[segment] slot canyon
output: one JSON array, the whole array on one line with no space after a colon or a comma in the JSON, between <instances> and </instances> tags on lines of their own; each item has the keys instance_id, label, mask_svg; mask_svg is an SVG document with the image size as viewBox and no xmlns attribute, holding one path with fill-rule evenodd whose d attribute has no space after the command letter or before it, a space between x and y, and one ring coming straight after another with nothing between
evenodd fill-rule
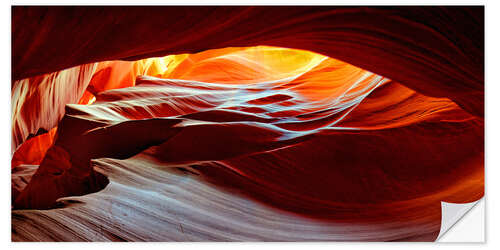
<instances>
[{"instance_id":1,"label":"slot canyon","mask_svg":"<svg viewBox=\"0 0 500 250\"><path fill-rule=\"evenodd\" d=\"M428 7L240 6L112 6L13 6L12 11L11 153L11 211L12 241L434 241L439 233L441 222L441 202L464 203L476 201L484 196L484 7Z\"/></svg>"}]
</instances>

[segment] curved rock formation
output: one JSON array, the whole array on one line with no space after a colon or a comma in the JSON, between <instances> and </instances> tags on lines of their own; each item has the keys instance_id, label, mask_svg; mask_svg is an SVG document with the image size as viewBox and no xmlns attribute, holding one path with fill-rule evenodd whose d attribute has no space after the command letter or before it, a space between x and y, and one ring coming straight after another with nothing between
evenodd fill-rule
<instances>
[{"instance_id":1,"label":"curved rock formation","mask_svg":"<svg viewBox=\"0 0 500 250\"><path fill-rule=\"evenodd\" d=\"M471 27L482 26L482 8L339 8L321 7L135 8L16 8L13 12L13 95L14 111L31 118L14 119L13 136L17 150L13 158L13 240L124 240L131 241L202 240L260 240L271 241L318 240L432 240L440 233L440 202L472 202L484 194L483 43L482 31ZM76 23L83 23L78 33L87 42L78 44L64 37ZM23 30L19 26L28 18L43 17L40 25L28 23ZM306 49L302 50L263 46L222 48L229 46L248 46L261 44ZM204 52L142 59L149 56L194 51ZM32 43L23 40L30 29L38 36ZM47 55L58 43L61 47L50 60ZM51 131L25 139L40 128ZM68 73L67 81L57 80ZM34 103L52 103L53 107ZM126 59L131 61L113 61L109 59ZM83 63L90 64L62 70ZM47 74L19 80L40 73ZM43 98L49 92L53 98Z\"/></svg>"},{"instance_id":2,"label":"curved rock formation","mask_svg":"<svg viewBox=\"0 0 500 250\"><path fill-rule=\"evenodd\" d=\"M484 56L484 11L482 7L329 7L322 6L308 7L134 7L112 7L13 7L13 51L12 55L14 80L92 62L121 59L135 59L172 54L200 52L209 49L265 45L309 50L335 58L395 80L425 95L437 97L448 97L473 114L483 116Z\"/></svg>"}]
</instances>

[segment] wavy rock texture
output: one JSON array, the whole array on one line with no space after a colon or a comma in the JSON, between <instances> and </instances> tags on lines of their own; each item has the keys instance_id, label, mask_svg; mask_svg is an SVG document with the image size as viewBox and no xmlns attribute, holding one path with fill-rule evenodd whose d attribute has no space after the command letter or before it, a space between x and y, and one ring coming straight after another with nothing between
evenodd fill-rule
<instances>
[{"instance_id":1,"label":"wavy rock texture","mask_svg":"<svg viewBox=\"0 0 500 250\"><path fill-rule=\"evenodd\" d=\"M67 87L49 79L63 71L17 81L14 85L37 78L56 86L58 98L75 95L79 98L52 100L56 107L66 108L50 119L34 111L47 111L51 108L18 101L31 111L33 121L50 120L49 132L26 140L14 154L12 164L13 193L12 234L13 241L257 241L341 240L346 241L434 240L439 233L442 201L458 203L476 201L484 194L484 134L481 44L475 31L457 32L456 27L466 27L481 22L476 8L191 8L164 9L178 14L160 16L161 11L146 9L90 8L13 8L13 41L13 74L15 78L99 60L123 58L135 59L174 51L195 51L224 46L268 44L307 49L323 53L263 46L253 47L234 47L131 61L106 61L93 64L89 72L85 65L69 74L81 87ZM164 18L180 21L181 13L190 21L204 14L204 24L218 23L189 37L176 35L191 31L178 28L164 31ZM58 35L83 17L96 25L86 43L78 45ZM41 50L56 38L69 42L55 54L60 59L40 66L35 59L28 71L26 63L36 55L45 58ZM15 28L25 16L36 17L43 13L36 43L22 43L25 33L37 26L27 26L25 30ZM108 48L102 41L110 42L153 23L158 32L155 39L138 41L150 35L140 32ZM126 25L123 33L107 35L111 27ZM90 33L90 27L82 25L81 36ZM14 55L23 45L30 48L27 52ZM227 31L234 35L226 41L220 40ZM332 56L363 67L363 69L324 55ZM63 57L71 47L73 57ZM39 87L41 93L50 92L50 88ZM464 21L458 17L465 15L474 17ZM412 36L419 36L421 40L410 42ZM60 22L60 29L49 29ZM63 12L73 13L70 20ZM139 19L147 11L149 18Z\"/></svg>"},{"instance_id":2,"label":"wavy rock texture","mask_svg":"<svg viewBox=\"0 0 500 250\"><path fill-rule=\"evenodd\" d=\"M50 74L46 74L13 82L11 99L12 109L11 115L12 125L12 151L14 151L27 139L31 136L45 132L55 127L64 114L64 108L66 104L77 103L83 94L89 83L97 64L87 64L56 72Z\"/></svg>"},{"instance_id":3,"label":"wavy rock texture","mask_svg":"<svg viewBox=\"0 0 500 250\"><path fill-rule=\"evenodd\" d=\"M88 89L105 89L117 80L145 71L157 76L177 75L178 81L141 76L134 82L124 84L125 88L107 90L96 94L96 102L90 105L67 105L66 113L57 130L58 137L31 181L14 202L16 208L53 208L57 198L98 191L108 183L100 174L110 177L110 184L101 192L69 200L72 205L46 211L21 210L13 212L13 236L15 240L360 240L427 240L437 236L440 224L440 201L466 202L482 197L482 120L469 114L448 99L427 97L385 78L333 59L308 52L267 47L210 51L198 55L178 56L138 61L133 63L149 67L130 67L119 74L111 74L98 81L104 73L123 69L123 62L100 64ZM180 57L184 59L174 69L154 66ZM108 158L92 161L99 173L91 170L91 159ZM289 63L273 64L278 57ZM218 83L195 81L217 79ZM226 70L212 70L223 66ZM75 221L69 215L79 216Z\"/></svg>"},{"instance_id":4,"label":"wavy rock texture","mask_svg":"<svg viewBox=\"0 0 500 250\"><path fill-rule=\"evenodd\" d=\"M132 7L124 8L118 7L14 7L12 14L12 32L13 50L12 57L13 79L20 79L88 63L110 60L125 59L133 60L170 54L191 53L220 48L265 45L308 50L341 60L399 82L427 96L450 98L471 113L482 116L484 112L484 7L334 7L330 6L302 7L289 6L283 7L216 7Z\"/></svg>"}]
</instances>

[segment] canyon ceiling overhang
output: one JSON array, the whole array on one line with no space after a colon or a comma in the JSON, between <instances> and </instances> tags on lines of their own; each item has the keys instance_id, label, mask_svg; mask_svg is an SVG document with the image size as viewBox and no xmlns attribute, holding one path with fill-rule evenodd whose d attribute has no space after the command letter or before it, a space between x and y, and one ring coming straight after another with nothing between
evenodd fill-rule
<instances>
[{"instance_id":1,"label":"canyon ceiling overhang","mask_svg":"<svg viewBox=\"0 0 500 250\"><path fill-rule=\"evenodd\" d=\"M323 6L307 7L282 6L238 7L177 6L125 7L28 7L14 6L12 10L12 79L17 80L88 63L109 60L132 60L169 54L192 53L217 48L265 45L308 50L341 60L396 81L427 96L449 98L473 115L484 117L484 8L480 6L466 8L449 6L443 7L336 7Z\"/></svg>"}]
</instances>

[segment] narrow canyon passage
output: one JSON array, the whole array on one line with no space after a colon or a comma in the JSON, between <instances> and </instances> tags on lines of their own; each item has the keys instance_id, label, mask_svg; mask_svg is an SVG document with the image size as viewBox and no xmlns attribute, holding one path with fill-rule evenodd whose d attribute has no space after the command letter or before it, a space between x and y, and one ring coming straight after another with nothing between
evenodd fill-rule
<instances>
[{"instance_id":1,"label":"narrow canyon passage","mask_svg":"<svg viewBox=\"0 0 500 250\"><path fill-rule=\"evenodd\" d=\"M192 46L196 53L164 53L175 48L175 43L166 43L162 57L149 57L163 34L142 47L134 44L135 38L123 43L123 54L109 56L110 51L95 50L95 54L85 54L89 46L97 46L99 30L110 30L111 16L118 18L121 11L113 8L103 12L94 8L72 9L14 8L13 41L23 41L25 31L16 28L16 22L23 16L43 13L41 27L58 25L62 10L85 15L99 13L102 22L94 38L73 53L73 59L59 60L50 69L37 63L38 51L67 28L40 32L40 42L30 44L23 57L13 54L12 113L12 240L17 241L211 241L431 241L440 233L441 201L460 203L476 201L484 195L484 123L482 71L477 70L478 41L461 42L452 46L444 41L410 46L404 32L384 39L407 49L404 57L395 46L383 52L353 46L362 33L378 46L384 47L388 44L375 39L378 28L370 32L337 28L365 24L367 19L349 19L362 14L374 17L376 27L393 20L384 32L416 24L394 21L399 14L410 20L421 9L345 8L312 8L300 18L289 20L298 28L291 29L271 28L255 33L254 41L248 34L245 46L232 47L243 42L216 43L217 36L204 48ZM241 8L233 10L222 27L242 26L246 18L269 14L269 8ZM326 17L330 30L347 32L352 41L336 38L335 44L323 45L317 41L327 41L321 22ZM423 35L443 39L454 33L442 26L431 29L416 25ZM435 12L437 16L475 15L475 10L465 11L445 8ZM313 28L310 34L289 41L286 34L303 34L300 26ZM221 9L195 8L190 14L208 13L220 14ZM277 19L306 11L283 8ZM140 28L159 18L153 13L150 19L137 22ZM186 45L199 39L194 36L177 42ZM281 46L288 40L291 47L261 46L252 43ZM22 69L30 59L34 66L28 71ZM363 50L367 56L344 53ZM271 43L272 31L281 38ZM89 32L83 24L80 33ZM438 36L436 29L446 32ZM381 57L384 52L393 56Z\"/></svg>"}]
</instances>

